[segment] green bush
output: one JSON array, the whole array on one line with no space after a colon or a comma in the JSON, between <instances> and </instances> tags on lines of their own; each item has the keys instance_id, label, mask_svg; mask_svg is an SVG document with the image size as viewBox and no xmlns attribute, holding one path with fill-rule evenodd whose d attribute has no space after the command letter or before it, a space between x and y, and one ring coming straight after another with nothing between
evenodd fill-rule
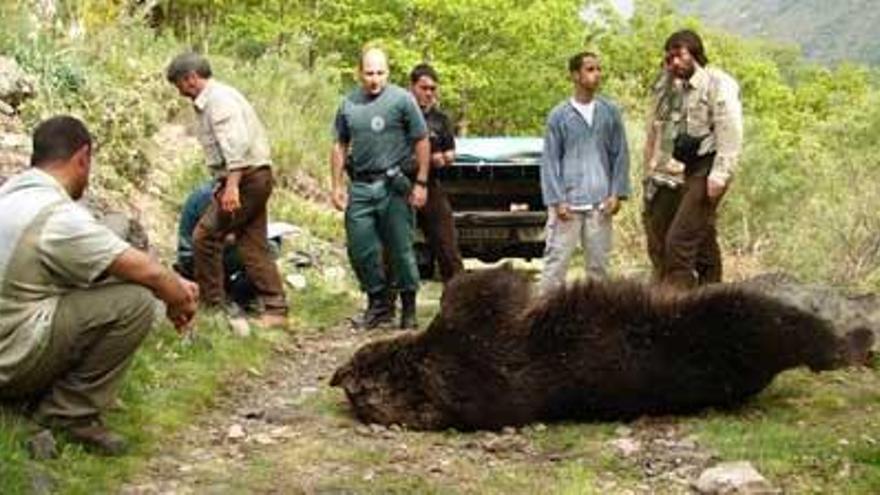
<instances>
[{"instance_id":1,"label":"green bush","mask_svg":"<svg viewBox=\"0 0 880 495\"><path fill-rule=\"evenodd\" d=\"M124 199L136 188L143 188L151 172L145 152L145 141L156 132L168 114L181 104L162 77L164 65L175 44L170 39L156 36L151 30L135 26L109 27L85 40L71 40L45 31L36 31L12 46L11 53L26 71L36 76L38 83L37 97L23 105L23 117L28 127L58 112L73 114L86 122L96 139L96 166L93 182L96 189Z\"/></svg>"}]
</instances>

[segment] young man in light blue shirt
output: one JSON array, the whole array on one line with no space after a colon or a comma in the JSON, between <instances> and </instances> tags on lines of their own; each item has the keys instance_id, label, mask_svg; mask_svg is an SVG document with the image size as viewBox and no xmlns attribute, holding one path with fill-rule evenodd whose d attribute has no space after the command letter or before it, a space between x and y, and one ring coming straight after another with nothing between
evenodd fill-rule
<instances>
[{"instance_id":1,"label":"young man in light blue shirt","mask_svg":"<svg viewBox=\"0 0 880 495\"><path fill-rule=\"evenodd\" d=\"M594 278L607 278L609 257L612 243L612 218L620 208L620 201L630 195L629 168L629 156L624 126L619 109L610 101L597 95L601 80L601 67L599 57L591 52L582 52L569 59L569 71L573 84L573 96L555 107L548 117L541 171L541 179L543 200L548 209L544 263L540 286L542 294L551 291L563 284L571 256L579 241L586 252L587 275Z\"/></svg>"}]
</instances>

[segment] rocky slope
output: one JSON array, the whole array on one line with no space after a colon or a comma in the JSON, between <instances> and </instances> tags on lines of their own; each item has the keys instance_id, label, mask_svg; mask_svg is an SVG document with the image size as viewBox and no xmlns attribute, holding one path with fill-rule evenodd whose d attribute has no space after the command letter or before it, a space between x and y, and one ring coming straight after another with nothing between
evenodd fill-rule
<instances>
[{"instance_id":1,"label":"rocky slope","mask_svg":"<svg viewBox=\"0 0 880 495\"><path fill-rule=\"evenodd\" d=\"M823 0L676 0L675 4L684 12L696 15L710 24L747 36L759 36L800 45L808 58L824 62L835 63L848 60L876 65L880 63L880 39L874 33L874 28L880 21L880 13L875 0L841 0L834 2Z\"/></svg>"},{"instance_id":2,"label":"rocky slope","mask_svg":"<svg viewBox=\"0 0 880 495\"><path fill-rule=\"evenodd\" d=\"M26 100L36 95L34 79L23 71L13 59L0 55L0 185L9 177L21 171L28 166L31 152L31 138L18 113L18 107ZM138 211L112 204L100 195L89 195L83 199L83 204L98 218L134 246L146 250L149 246L147 231L139 220L141 216Z\"/></svg>"},{"instance_id":3,"label":"rocky slope","mask_svg":"<svg viewBox=\"0 0 880 495\"><path fill-rule=\"evenodd\" d=\"M17 109L21 103L35 94L33 81L18 65L13 59L0 56L0 183L6 177L21 169L27 165L30 152L30 140L18 116Z\"/></svg>"}]
</instances>

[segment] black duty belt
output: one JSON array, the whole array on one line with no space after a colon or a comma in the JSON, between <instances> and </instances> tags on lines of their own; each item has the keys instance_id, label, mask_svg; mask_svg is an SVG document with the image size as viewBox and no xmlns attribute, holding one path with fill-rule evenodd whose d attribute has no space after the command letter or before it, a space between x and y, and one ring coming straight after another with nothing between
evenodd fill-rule
<instances>
[{"instance_id":1,"label":"black duty belt","mask_svg":"<svg viewBox=\"0 0 880 495\"><path fill-rule=\"evenodd\" d=\"M370 170L366 171L355 171L350 173L350 177L352 181L357 182L375 182L386 178L386 171L384 170L374 171L376 170Z\"/></svg>"}]
</instances>

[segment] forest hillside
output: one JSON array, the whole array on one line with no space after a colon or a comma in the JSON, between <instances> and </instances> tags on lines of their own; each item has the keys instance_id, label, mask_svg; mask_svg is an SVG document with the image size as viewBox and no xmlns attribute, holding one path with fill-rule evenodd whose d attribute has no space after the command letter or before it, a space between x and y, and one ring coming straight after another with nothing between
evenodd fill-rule
<instances>
[{"instance_id":1,"label":"forest hillside","mask_svg":"<svg viewBox=\"0 0 880 495\"><path fill-rule=\"evenodd\" d=\"M760 37L798 45L808 59L823 63L860 62L875 65L880 64L880 41L875 34L875 28L880 20L880 10L873 0L842 0L831 2L824 0L675 0L684 13L696 15L709 25L723 28L747 37Z\"/></svg>"}]
</instances>

